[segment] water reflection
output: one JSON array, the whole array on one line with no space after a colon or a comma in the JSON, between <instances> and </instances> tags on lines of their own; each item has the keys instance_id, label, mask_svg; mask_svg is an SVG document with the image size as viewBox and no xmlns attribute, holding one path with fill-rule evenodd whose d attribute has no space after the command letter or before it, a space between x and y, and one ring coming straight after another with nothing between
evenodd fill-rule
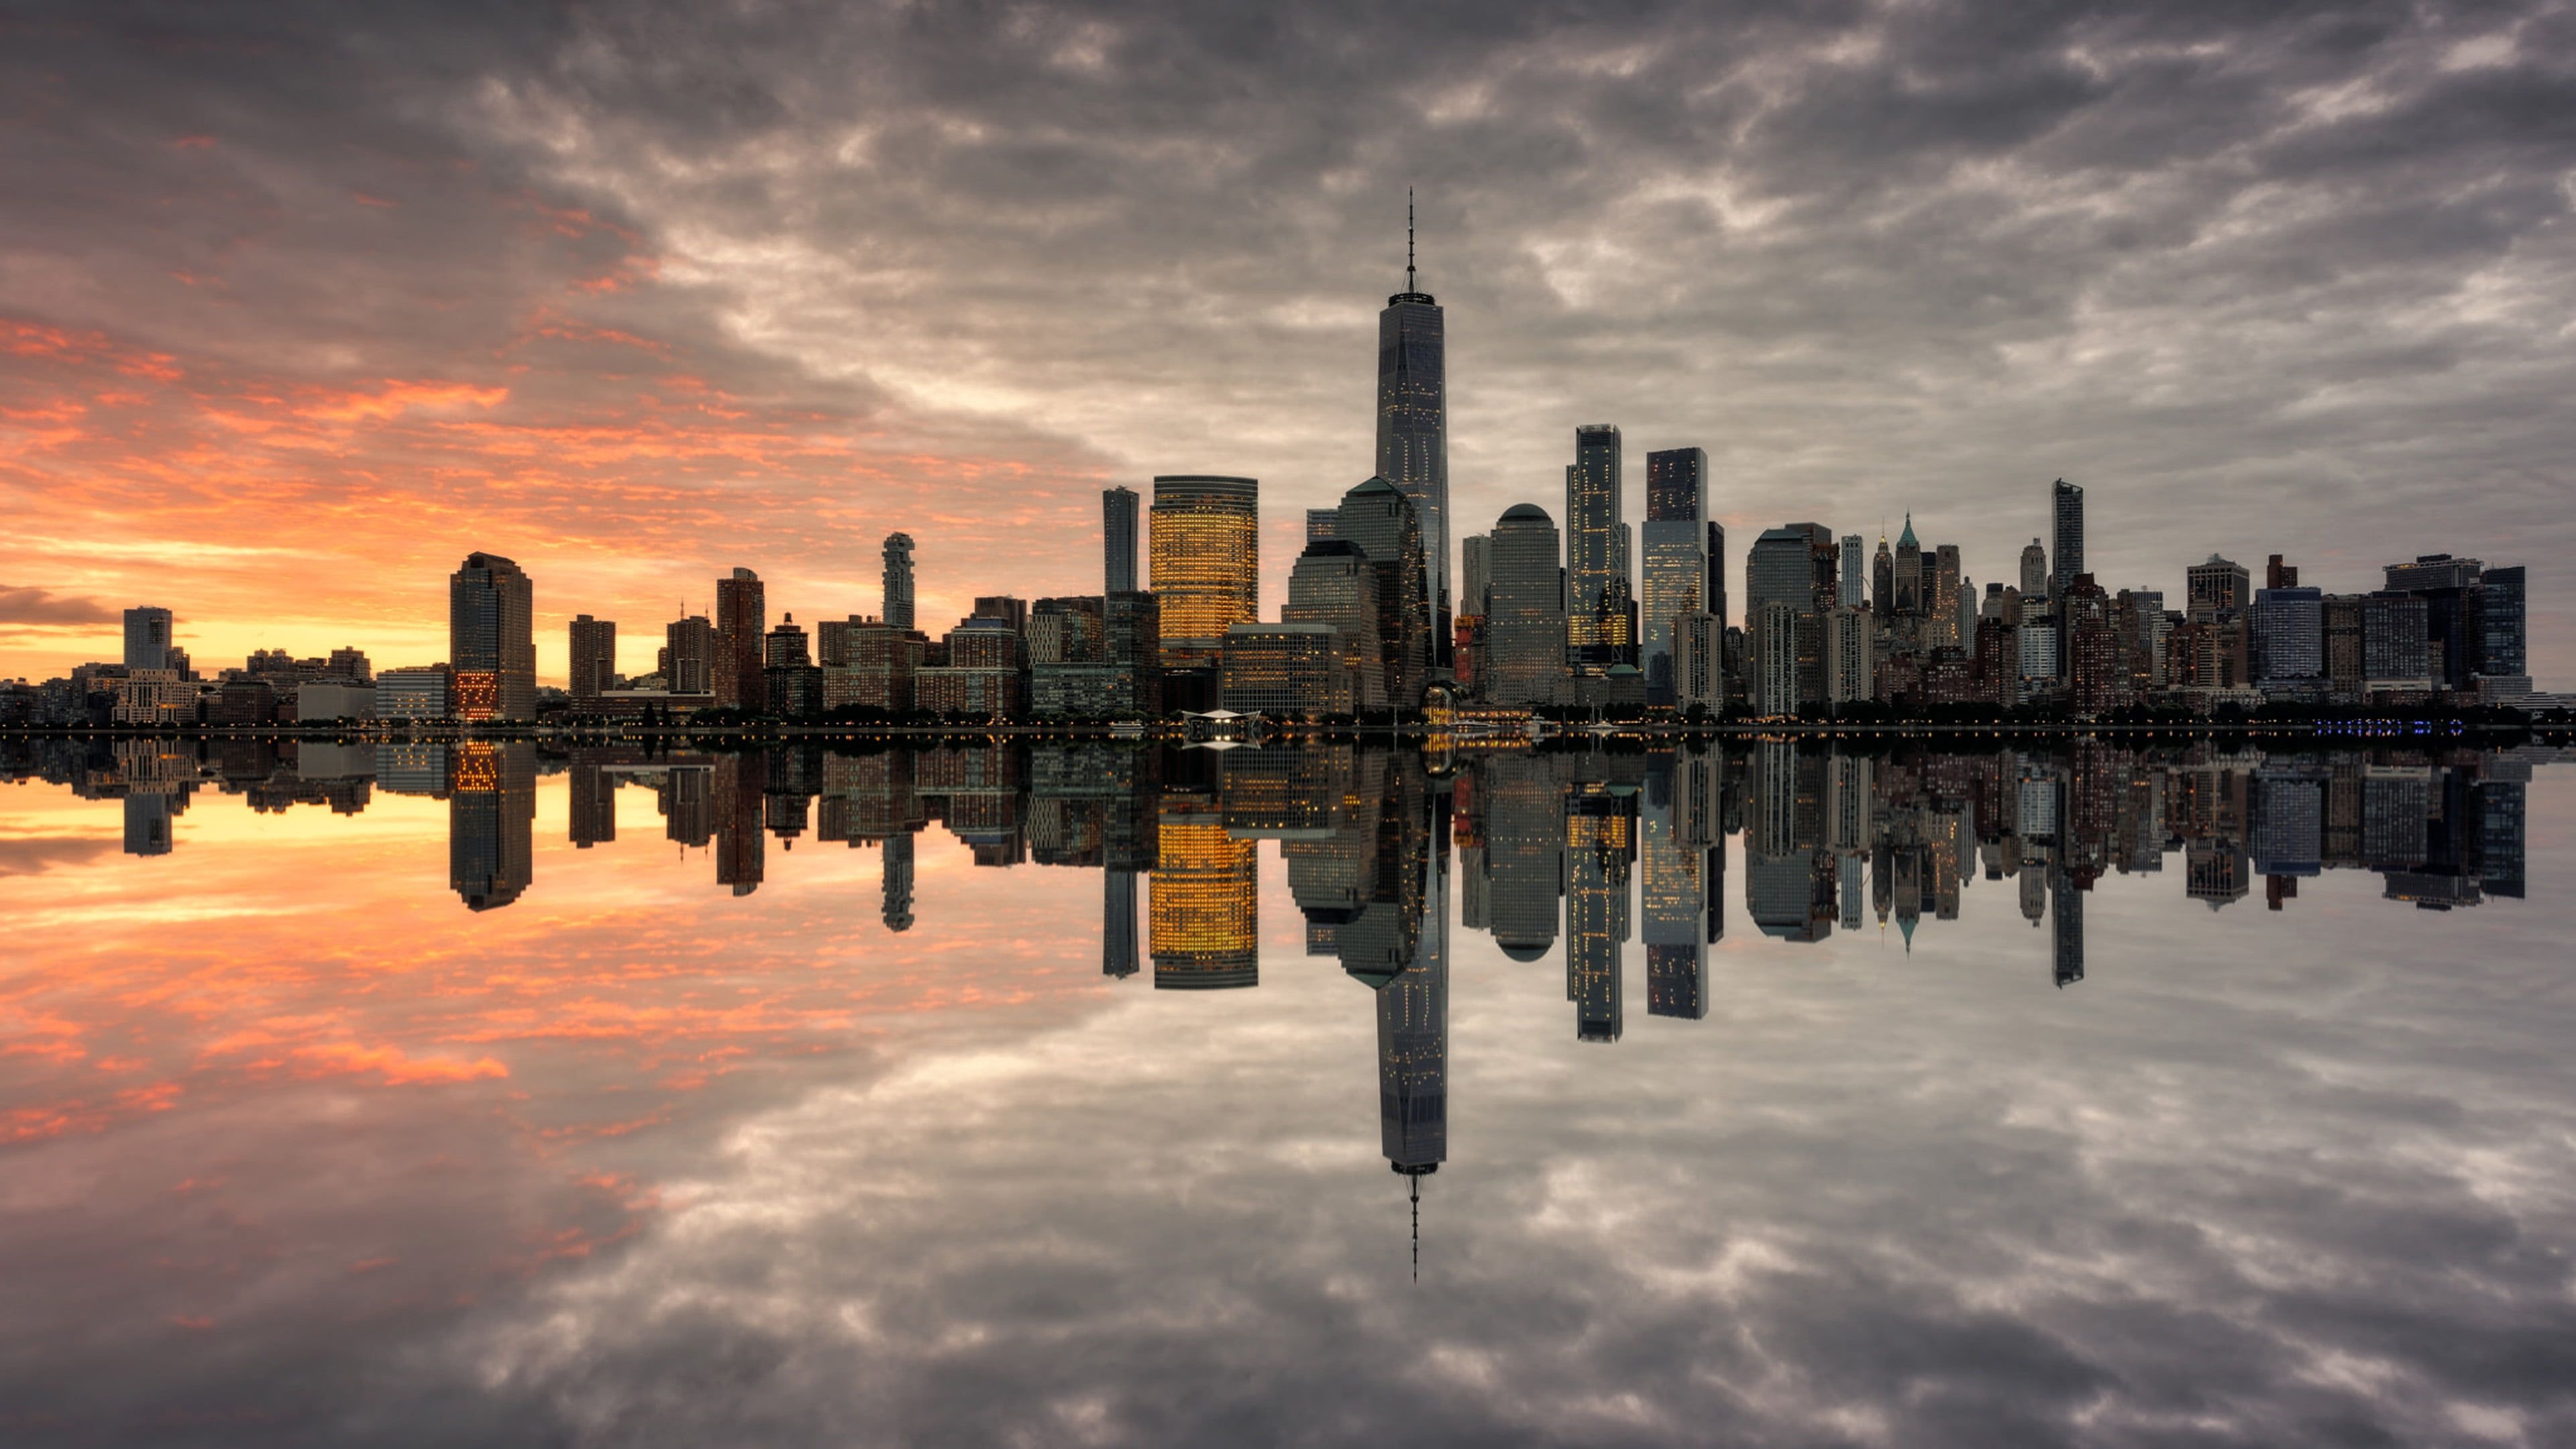
<instances>
[{"instance_id":1,"label":"water reflection","mask_svg":"<svg viewBox=\"0 0 2576 1449\"><path fill-rule=\"evenodd\" d=\"M1484 753L1432 770L1418 754L1352 746L1169 750L1119 744L677 753L622 747L543 752L529 742L364 746L285 742L16 741L13 771L123 803L125 854L168 854L175 820L200 790L242 795L254 812L317 804L342 815L365 811L375 790L448 802L452 886L469 910L505 908L532 889L536 779L568 774L573 846L615 843L620 789L650 791L670 841L713 854L715 883L747 897L765 880L767 843L842 843L881 852L885 929L913 924L913 835L941 825L983 866L1052 865L1103 869L1102 971L1119 979L1137 973L1137 876L1145 876L1146 943L1158 989L1242 988L1259 984L1256 841L1279 841L1311 954L1337 956L1354 977L1381 986L1412 962L1442 961L1453 832L1462 879L1462 920L1518 959L1538 959L1566 934L1567 991L1583 1041L1619 1038L1623 949L1642 923L1651 1015L1704 1015L1705 947L1723 937L1724 838L1743 836L1745 914L1766 938L1805 945L1890 920L1909 946L1925 920L1954 921L1970 880L2015 881L2023 916L2050 931L2055 984L2084 979L2083 899L2107 873L2157 874L2179 853L2183 894L2216 910L2249 898L2259 876L2267 910L2285 910L2303 879L2342 869L2377 872L2388 900L2442 910L2523 894L2525 787L2547 750L2272 754L2211 744L2147 752L2086 738L2059 750L1877 753L1774 739L1743 748Z\"/></svg>"},{"instance_id":2,"label":"water reflection","mask_svg":"<svg viewBox=\"0 0 2576 1449\"><path fill-rule=\"evenodd\" d=\"M1345 1395L1362 1407L1338 1439L1397 1424L1438 1442L2078 1442L2549 1441L2576 1413L2561 1377L2576 1099L2556 1070L2569 1013L2553 922L2485 903L2524 895L2538 753L2273 753L2221 748L1868 753L1773 740L1738 749L1417 754L1368 749L973 748L691 754L488 745L392 749L130 741L30 746L4 763L100 808L103 860L35 831L7 898L36 953L11 979L0 1211L29 1308L8 1315L7 1436L269 1442L489 1436L701 1443L755 1410L786 1440L1204 1442L1272 1438ZM353 851L341 874L297 874L378 810L437 821L449 892ZM304 834L226 834L227 794ZM184 902L186 871L207 871L233 899ZM189 1368L120 1377L137 1351ZM359 934L326 914L341 894L364 908Z\"/></svg>"}]
</instances>

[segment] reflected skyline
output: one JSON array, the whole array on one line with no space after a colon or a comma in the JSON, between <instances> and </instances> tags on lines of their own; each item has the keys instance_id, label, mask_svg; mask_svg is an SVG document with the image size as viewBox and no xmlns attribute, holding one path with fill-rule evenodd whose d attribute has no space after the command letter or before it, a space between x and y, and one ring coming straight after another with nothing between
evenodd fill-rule
<instances>
[{"instance_id":1,"label":"reflected skyline","mask_svg":"<svg viewBox=\"0 0 2576 1449\"><path fill-rule=\"evenodd\" d=\"M2556 930L2526 894L2568 869L2565 772L2550 753L1841 752L1788 744L1742 751L1031 750L714 754L96 750L23 760L0 891L38 943L0 1001L25 1049L0 1058L11 1269L37 1310L11 1319L9 1398L74 1424L127 1426L238 1400L304 1417L230 1442L349 1442L395 1404L475 1404L511 1439L562 1426L576 1384L638 1404L667 1358L781 1364L746 1381L803 1443L854 1394L936 1423L1051 1424L1065 1393L1101 1405L1123 1441L1207 1442L1223 1414L1163 1403L1147 1365L1177 1365L1237 1408L1296 1413L1321 1365L1390 1425L1461 1415L1478 1441L1661 1441L1459 1386L1406 1410L1399 1343L1454 1345L1574 1404L1587 1389L1696 1405L1741 1441L1808 1442L1835 1416L1946 1396L1969 1437L1997 1437L2041 1404L2048 1442L2143 1442L2074 1417L2087 1401L2153 1419L2181 1403L2136 1357L2179 1355L2234 1424L2288 1404L2291 1443L2364 1421L2422 1441L2461 1403L2503 1405L2544 1442L2557 1399L2426 1346L2456 1336L2491 1363L2555 1331L2553 1256L2576 1212L2553 1187ZM2304 1342L2359 1352L2366 1322L2404 1325L2376 1349L2420 1395L2308 1387ZM1704 1325L1742 1322L1831 1386L1779 1400ZM1839 1335L1891 1320L1952 1366L1892 1370ZM155 1370L107 1369L88 1342L170 1344ZM1231 991L1154 990L1153 977L1250 966ZM2509 1207L2479 1197L2484 1162L2535 1186ZM2200 1325L2219 1304L2236 1316L2221 1373ZM2248 1276L2286 1258L2313 1265L2296 1291ZM58 1200L39 1187L104 1174L124 1187ZM1783 931L1725 931L1726 893ZM1099 1346L1064 1364L1040 1349L1072 1327ZM2083 1267L2037 1288L2020 1265L2055 1255ZM1690 1374L1636 1343L1700 1343ZM92 1337L39 1344L34 1322L90 1324ZM297 1387L272 1374L284 1362L333 1364Z\"/></svg>"}]
</instances>

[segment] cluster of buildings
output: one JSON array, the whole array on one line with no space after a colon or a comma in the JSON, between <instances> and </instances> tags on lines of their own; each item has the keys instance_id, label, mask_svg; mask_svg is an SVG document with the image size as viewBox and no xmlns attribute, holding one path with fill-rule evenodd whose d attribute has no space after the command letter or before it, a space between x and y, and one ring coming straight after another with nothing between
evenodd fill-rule
<instances>
[{"instance_id":1,"label":"cluster of buildings","mask_svg":"<svg viewBox=\"0 0 2576 1449\"><path fill-rule=\"evenodd\" d=\"M2061 479L2050 487L2048 536L2023 548L2012 581L1969 579L1956 543L1922 544L1910 516L1893 546L1805 521L1764 530L1745 550L1740 594L1729 595L1727 530L1710 512L1707 451L1685 446L1646 454L1643 520L1627 521L1622 433L1607 423L1576 428L1559 520L1528 502L1453 544L1446 459L1445 314L1417 283L1409 252L1406 285L1380 312L1374 474L1327 507L1311 508L1276 619L1262 617L1259 483L1245 476L1156 476L1149 504L1124 486L1104 492L1101 593L1055 598L986 597L937 638L918 625L914 540L901 531L884 538L877 612L773 625L762 579L747 567L716 580L713 611L668 622L651 673L620 674L617 622L581 614L570 621L567 688L537 684L531 580L513 560L477 551L449 577L449 659L372 675L354 649L317 661L255 654L245 668L200 680L173 641L167 609L129 610L123 665L88 664L64 681L0 687L0 723L259 723L366 718L525 721L558 709L579 717L659 719L705 711L850 719L1140 718L1188 709L1336 718L1464 704L1506 711L1607 709L1689 715L1861 717L2032 707L2092 719L2131 709L2510 705L2567 709L2576 698L2536 693L2527 668L2525 569L2436 554L2386 566L2379 590L2328 594L2273 554L2256 588L2249 568L2215 555L2186 571L2184 592L2107 585L2087 566L2085 490Z\"/></svg>"}]
</instances>

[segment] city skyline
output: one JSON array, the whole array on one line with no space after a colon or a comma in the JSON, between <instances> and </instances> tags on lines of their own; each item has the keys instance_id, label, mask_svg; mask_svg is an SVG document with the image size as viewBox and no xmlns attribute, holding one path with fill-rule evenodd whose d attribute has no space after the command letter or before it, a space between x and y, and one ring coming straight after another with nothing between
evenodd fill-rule
<instances>
[{"instance_id":1,"label":"city skyline","mask_svg":"<svg viewBox=\"0 0 2576 1449\"><path fill-rule=\"evenodd\" d=\"M1442 79L1308 137L1366 160L1299 167L1251 129L1216 132L1233 165L1194 179L1139 168L1147 136L1102 96L1137 89L1166 103L1190 66L1150 65L1137 13L1108 7L1015 51L884 46L921 64L869 66L838 101L799 87L804 52L860 43L874 22L853 16L797 46L705 20L698 50L732 60L766 106L685 124L544 65L576 48L630 78L646 56L610 16L504 37L388 11L271 27L224 65L187 68L109 19L13 49L11 79L38 96L93 78L87 109L46 111L5 140L124 186L92 192L37 164L5 226L2 491L23 526L0 596L0 673L40 678L81 661L75 633L144 598L177 607L210 658L332 637L389 658L435 658L436 608L366 587L489 548L542 578L540 672L561 679L573 614L638 620L740 561L820 615L869 611L874 540L899 527L921 540L928 617L953 616L997 575L1032 595L1085 591L1091 569L1060 540L1096 517L1098 490L1184 469L1264 478L1262 594L1282 597L1300 514L1372 472L1372 327L1401 274L1402 191L1419 187L1421 288L1444 308L1450 531L1553 492L1565 428L1609 417L1634 451L1707 447L1712 517L1742 537L1805 516L1871 537L1907 510L1968 546L1967 574L2005 580L2034 479L2156 504L2089 538L2087 564L2108 585L2175 558L2297 552L2317 582L2348 588L2432 518L2454 552L2530 557L2536 676L2573 674L2559 397L2571 390L2546 261L2558 145L2487 105L2498 92L2552 94L2563 15L2418 11L2345 45L2287 17L2135 24L2073 8L2001 36L1957 15L1761 21L1671 13L1448 37ZM1125 191L1094 216L1050 221L1006 200L1026 179L1000 161L1037 121L1010 102L961 100L991 139L930 141L901 107L971 73L1087 105L1064 144ZM1889 145L1890 114L1831 103L1838 85L1969 37L2049 83L2015 92L1992 64L1939 72L2006 120L1983 132L1935 106ZM1171 28L1169 41L1275 113L1372 80L1382 58L1245 59L1217 18ZM796 215L894 195L926 166L952 170L976 217L913 206L908 240L873 231L916 286L857 271ZM699 158L710 176L760 146L797 156L760 204L718 214L702 184L646 174L648 142ZM1680 99L1692 74L1774 95L1723 141ZM324 51L350 64L291 100L270 81L286 54ZM886 137L867 170L836 169L796 141L826 135ZM361 135L402 164L362 165L311 144L312 135ZM2464 177L2480 177L2479 227L2437 228ZM1866 240L1892 214L1923 245L1893 252ZM1246 213L1281 221L1276 242L1207 219ZM281 566L317 583L279 609L270 582ZM2183 42L2214 59L2171 73L2152 58ZM1523 73L1532 42L1586 69ZM865 315L865 354L816 323ZM368 54L439 58L393 81ZM1642 478L1628 468L1621 514L1642 519ZM2244 538L2246 496L2277 538ZM764 265L764 238L811 265ZM119 195L162 197L147 223Z\"/></svg>"}]
</instances>

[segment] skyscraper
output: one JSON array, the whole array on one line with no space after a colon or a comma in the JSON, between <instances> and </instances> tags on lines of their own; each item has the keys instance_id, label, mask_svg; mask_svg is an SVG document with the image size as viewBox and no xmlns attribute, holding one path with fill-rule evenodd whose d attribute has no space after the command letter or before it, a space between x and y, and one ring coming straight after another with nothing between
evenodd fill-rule
<instances>
[{"instance_id":1,"label":"skyscraper","mask_svg":"<svg viewBox=\"0 0 2576 1449\"><path fill-rule=\"evenodd\" d=\"M1725 568L1726 534L1722 523L1712 520L1706 526L1707 579L1703 594L1703 611L1716 617L1722 625L1728 616L1728 593Z\"/></svg>"},{"instance_id":2,"label":"skyscraper","mask_svg":"<svg viewBox=\"0 0 2576 1449\"><path fill-rule=\"evenodd\" d=\"M1577 666L1603 667L1609 663L1597 622L1604 596L1610 594L1619 575L1621 442L1618 428L1600 423L1576 428L1576 461L1566 469L1566 557L1568 630L1567 661Z\"/></svg>"},{"instance_id":3,"label":"skyscraper","mask_svg":"<svg viewBox=\"0 0 2576 1449\"><path fill-rule=\"evenodd\" d=\"M1862 607L1866 601L1867 571L1868 561L1863 535L1844 535L1840 542L1839 604L1848 607Z\"/></svg>"},{"instance_id":4,"label":"skyscraper","mask_svg":"<svg viewBox=\"0 0 2576 1449\"><path fill-rule=\"evenodd\" d=\"M570 657L569 692L576 701L594 701L601 693L615 688L616 626L615 621L597 620L583 613L571 622L569 630Z\"/></svg>"},{"instance_id":5,"label":"skyscraper","mask_svg":"<svg viewBox=\"0 0 2576 1449\"><path fill-rule=\"evenodd\" d=\"M716 642L713 624L703 615L693 615L673 622L666 627L663 667L666 689L673 694L712 694Z\"/></svg>"},{"instance_id":6,"label":"skyscraper","mask_svg":"<svg viewBox=\"0 0 2576 1449\"><path fill-rule=\"evenodd\" d=\"M1375 576L1384 700L1388 706L1403 711L1418 706L1434 660L1430 598L1425 581L1424 538L1410 501L1386 479L1374 477L1348 491L1337 510L1336 537L1359 548Z\"/></svg>"},{"instance_id":7,"label":"skyscraper","mask_svg":"<svg viewBox=\"0 0 2576 1449\"><path fill-rule=\"evenodd\" d=\"M1157 599L1164 667L1201 667L1214 665L1229 627L1258 621L1258 483L1250 478L1207 475L1156 476L1149 525L1150 585Z\"/></svg>"},{"instance_id":8,"label":"skyscraper","mask_svg":"<svg viewBox=\"0 0 2576 1449\"><path fill-rule=\"evenodd\" d=\"M455 671L453 711L459 719L524 721L535 718L536 693L531 580L512 560L479 551L468 556L450 578L450 660Z\"/></svg>"},{"instance_id":9,"label":"skyscraper","mask_svg":"<svg viewBox=\"0 0 2576 1449\"><path fill-rule=\"evenodd\" d=\"M914 542L905 532L894 532L885 537L882 548L882 619L897 630L909 630L916 627L915 589L913 556ZM1115 568L1113 549L1112 564Z\"/></svg>"},{"instance_id":10,"label":"skyscraper","mask_svg":"<svg viewBox=\"0 0 2576 1449\"><path fill-rule=\"evenodd\" d=\"M2088 572L2084 543L2084 490L2060 478L2052 486L2053 546L2049 579L2051 596L2055 596L2077 576Z\"/></svg>"},{"instance_id":11,"label":"skyscraper","mask_svg":"<svg viewBox=\"0 0 2576 1449\"><path fill-rule=\"evenodd\" d=\"M1479 662L1485 700L1496 704L1535 706L1552 704L1564 674L1566 612L1556 526L1543 509L1521 503L1504 512L1491 534L1489 597L1485 658Z\"/></svg>"},{"instance_id":12,"label":"skyscraper","mask_svg":"<svg viewBox=\"0 0 2576 1449\"><path fill-rule=\"evenodd\" d=\"M1131 592L1136 590L1138 494L1123 486L1116 486L1103 491L1105 568L1105 593Z\"/></svg>"},{"instance_id":13,"label":"skyscraper","mask_svg":"<svg viewBox=\"0 0 2576 1449\"><path fill-rule=\"evenodd\" d=\"M1647 459L1646 519L1643 527L1642 650L1648 702L1667 705L1675 703L1675 632L1679 618L1702 610L1709 564L1704 543L1706 451L1698 447L1651 452Z\"/></svg>"},{"instance_id":14,"label":"skyscraper","mask_svg":"<svg viewBox=\"0 0 2576 1449\"><path fill-rule=\"evenodd\" d=\"M125 609L123 661L128 669L165 669L169 667L169 654L173 639L174 614L167 608L143 606Z\"/></svg>"},{"instance_id":15,"label":"skyscraper","mask_svg":"<svg viewBox=\"0 0 2576 1449\"><path fill-rule=\"evenodd\" d=\"M728 577L717 581L716 652L711 678L717 707L760 709L766 702L766 683L763 671L763 650L765 631L765 586L754 571L737 566Z\"/></svg>"},{"instance_id":16,"label":"skyscraper","mask_svg":"<svg viewBox=\"0 0 2576 1449\"><path fill-rule=\"evenodd\" d=\"M1408 195L1408 245L1406 290L1390 297L1380 319L1375 472L1412 503L1423 540L1427 616L1435 633L1445 636L1449 630L1451 569L1446 458L1445 315L1432 296L1416 289L1411 201ZM1441 642L1436 663L1446 663L1448 648Z\"/></svg>"},{"instance_id":17,"label":"skyscraper","mask_svg":"<svg viewBox=\"0 0 2576 1449\"><path fill-rule=\"evenodd\" d=\"M2040 539L2034 538L2020 554L2020 596L2026 600L2035 600L2045 596L2049 580L2046 553Z\"/></svg>"},{"instance_id":18,"label":"skyscraper","mask_svg":"<svg viewBox=\"0 0 2576 1449\"><path fill-rule=\"evenodd\" d=\"M1830 533L1819 524L1801 523L1766 530L1753 546L1747 564L1746 669L1749 695L1758 714L1791 714L1804 704L1826 697L1818 553L1830 558L1835 547Z\"/></svg>"}]
</instances>

